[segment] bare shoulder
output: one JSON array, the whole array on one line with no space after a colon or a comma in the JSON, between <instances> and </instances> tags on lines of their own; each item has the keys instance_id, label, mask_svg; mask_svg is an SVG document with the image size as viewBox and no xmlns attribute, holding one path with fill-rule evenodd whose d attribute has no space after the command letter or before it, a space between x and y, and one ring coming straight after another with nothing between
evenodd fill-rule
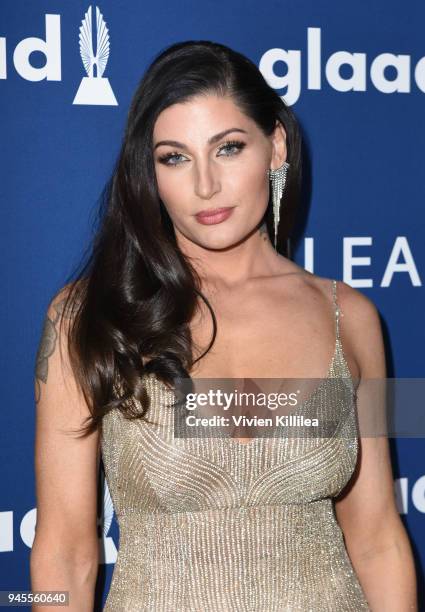
<instances>
[{"instance_id":1,"label":"bare shoulder","mask_svg":"<svg viewBox=\"0 0 425 612\"><path fill-rule=\"evenodd\" d=\"M341 314L340 323L340 329L344 344L350 347L359 366L361 377L378 377L385 376L385 353L380 315L376 306L370 298L360 291L341 280L336 280L336 295ZM330 292L328 288L333 279L317 277L319 283L325 291Z\"/></svg>"},{"instance_id":2,"label":"bare shoulder","mask_svg":"<svg viewBox=\"0 0 425 612\"><path fill-rule=\"evenodd\" d=\"M360 291L352 287L343 281L337 280L336 285L337 299L344 318L344 322L358 338L364 339L368 338L373 339L379 331L381 334L381 324L378 310L373 301Z\"/></svg>"},{"instance_id":3,"label":"bare shoulder","mask_svg":"<svg viewBox=\"0 0 425 612\"><path fill-rule=\"evenodd\" d=\"M366 330L366 333L371 327L379 325L379 315L376 307L372 301L360 291L352 287L343 281L336 279L336 291L338 304L343 314L349 314L350 323L357 328L357 331ZM312 293L321 294L328 304L332 296L332 284L334 279L317 275L306 270L294 262L286 262L284 274L288 277L292 277L298 288L305 295L306 290L310 290Z\"/></svg>"},{"instance_id":4,"label":"bare shoulder","mask_svg":"<svg viewBox=\"0 0 425 612\"><path fill-rule=\"evenodd\" d=\"M373 301L360 291L341 280L336 280L336 298L341 313L340 320L340 333L342 344L352 370L358 371L361 378L372 378L385 377L386 373L385 360L385 353L381 322L379 312ZM332 299L332 286L334 279L316 275L302 269L296 270L294 267L294 277L299 288L300 296L309 297L311 309L320 309L328 317L330 303Z\"/></svg>"},{"instance_id":5,"label":"bare shoulder","mask_svg":"<svg viewBox=\"0 0 425 612\"><path fill-rule=\"evenodd\" d=\"M319 276L304 270L304 274L300 271L298 275L301 283L305 286L323 294L328 301L332 294L332 283L336 280L336 295L338 304L343 315L348 314L351 323L363 329L375 324L379 321L379 315L376 307L372 301L360 291L352 287L343 281L326 277Z\"/></svg>"},{"instance_id":6,"label":"bare shoulder","mask_svg":"<svg viewBox=\"0 0 425 612\"><path fill-rule=\"evenodd\" d=\"M341 309L346 308L359 325L367 324L374 320L379 319L378 311L374 303L365 294L341 280L336 280L337 295L341 308Z\"/></svg>"},{"instance_id":7,"label":"bare shoulder","mask_svg":"<svg viewBox=\"0 0 425 612\"><path fill-rule=\"evenodd\" d=\"M68 351L69 347L68 340L70 325L74 317L76 311L77 305L81 303L81 285L72 284L68 284L63 287L51 298L46 310L43 324L40 336L35 363L35 399L37 404L40 400L42 388L47 384L49 371L51 371L53 361L58 359L63 367L67 368L69 364ZM61 355L57 356L58 350Z\"/></svg>"},{"instance_id":8,"label":"bare shoulder","mask_svg":"<svg viewBox=\"0 0 425 612\"><path fill-rule=\"evenodd\" d=\"M37 361L42 357L49 357L55 349L59 339L61 345L65 345L65 340L68 336L71 323L74 319L78 308L81 304L83 287L81 282L76 283L70 283L64 286L51 298L46 310L38 356ZM46 351L51 353L46 355Z\"/></svg>"},{"instance_id":9,"label":"bare shoulder","mask_svg":"<svg viewBox=\"0 0 425 612\"><path fill-rule=\"evenodd\" d=\"M47 312L47 316L52 316L55 320L61 317L65 319L72 319L79 305L81 305L83 293L85 285L84 281L79 281L66 284L56 292L50 301Z\"/></svg>"}]
</instances>

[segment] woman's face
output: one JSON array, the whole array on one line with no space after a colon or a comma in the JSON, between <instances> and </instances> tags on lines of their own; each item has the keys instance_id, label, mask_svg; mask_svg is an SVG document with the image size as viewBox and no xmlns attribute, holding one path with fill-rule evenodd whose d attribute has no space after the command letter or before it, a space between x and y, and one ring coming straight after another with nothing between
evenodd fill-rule
<instances>
[{"instance_id":1,"label":"woman's face","mask_svg":"<svg viewBox=\"0 0 425 612\"><path fill-rule=\"evenodd\" d=\"M286 159L286 145L285 132L279 121L273 135L268 137L257 127L256 123L244 114L229 97L220 97L212 94L205 96L197 96L186 102L171 105L158 116L153 133L153 153L159 194L173 223L178 241L182 246L188 241L208 249L223 249L239 242L251 234L261 221L267 208L269 193L268 168L278 168ZM231 215L220 222L204 224L195 216L202 211L231 206Z\"/></svg>"}]
</instances>

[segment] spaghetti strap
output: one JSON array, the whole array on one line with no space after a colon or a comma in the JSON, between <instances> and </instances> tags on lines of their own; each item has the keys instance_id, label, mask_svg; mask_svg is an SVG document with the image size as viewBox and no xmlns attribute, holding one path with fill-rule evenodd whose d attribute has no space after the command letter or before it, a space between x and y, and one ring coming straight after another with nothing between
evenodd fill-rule
<instances>
[{"instance_id":1,"label":"spaghetti strap","mask_svg":"<svg viewBox=\"0 0 425 612\"><path fill-rule=\"evenodd\" d=\"M335 323L336 337L337 341L340 341L339 317L344 315L343 314L337 301L337 282L334 278L332 281L332 285L333 301L335 313Z\"/></svg>"}]
</instances>

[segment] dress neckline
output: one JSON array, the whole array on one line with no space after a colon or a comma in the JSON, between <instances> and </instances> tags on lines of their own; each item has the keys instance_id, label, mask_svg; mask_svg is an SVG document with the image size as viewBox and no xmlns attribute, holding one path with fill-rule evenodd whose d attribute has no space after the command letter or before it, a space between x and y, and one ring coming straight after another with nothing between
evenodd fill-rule
<instances>
[{"instance_id":1,"label":"dress neckline","mask_svg":"<svg viewBox=\"0 0 425 612\"><path fill-rule=\"evenodd\" d=\"M343 315L337 300L337 283L336 279L331 279L332 299L334 309L335 323L335 339L334 348L324 377L316 379L321 381L309 396L298 405L288 416L296 415L313 401L313 400L331 378L335 378L332 374L334 367L336 358L339 352L341 368L336 378L348 378L349 385L353 393L356 391L357 387L347 362L341 342L339 326L339 317ZM255 437L246 442L240 442L238 439L230 436L216 438L228 444L232 447L252 447L259 443L265 436ZM155 373L149 373L147 377L153 377L153 379L162 389L166 390L174 395L174 391L158 378Z\"/></svg>"},{"instance_id":2,"label":"dress neckline","mask_svg":"<svg viewBox=\"0 0 425 612\"><path fill-rule=\"evenodd\" d=\"M343 348L339 337L336 336L333 353L330 359L326 373L324 377L315 378L321 381L307 398L297 405L294 411L286 416L298 415L307 405L311 403L327 382L332 378L347 378L351 389L354 393L356 386L344 354ZM219 440L233 448L242 447L250 448L260 444L263 439L269 438L265 436L257 436L251 439L247 442L241 442L231 436L213 438ZM174 391L167 386L163 381L159 379L155 373L149 373L147 376L152 378L158 386L174 395ZM331 375L334 367L336 358L339 353L342 366L338 375L334 377ZM342 371L345 367L348 376Z\"/></svg>"},{"instance_id":3,"label":"dress neckline","mask_svg":"<svg viewBox=\"0 0 425 612\"><path fill-rule=\"evenodd\" d=\"M297 405L295 409L289 414L286 416L298 415L306 406L310 404L322 389L325 384L332 378L331 374L335 363L336 358L339 352L343 366L349 374L346 377L343 373L337 378L348 378L349 384L354 393L355 387L354 380L345 357L340 339L336 337L333 354L332 353L325 376L317 379L321 381L307 398ZM241 442L230 436L225 436L227 437L219 438L228 443L233 447L241 446L239 447L251 447L263 439L268 437L262 436L258 436L253 438L247 442Z\"/></svg>"}]
</instances>

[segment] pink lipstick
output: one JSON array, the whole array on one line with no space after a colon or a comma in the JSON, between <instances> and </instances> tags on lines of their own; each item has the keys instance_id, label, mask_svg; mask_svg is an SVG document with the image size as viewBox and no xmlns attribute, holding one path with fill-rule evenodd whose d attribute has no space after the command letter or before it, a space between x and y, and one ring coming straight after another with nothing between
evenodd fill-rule
<instances>
[{"instance_id":1,"label":"pink lipstick","mask_svg":"<svg viewBox=\"0 0 425 612\"><path fill-rule=\"evenodd\" d=\"M210 225L220 223L227 219L231 214L234 207L221 207L223 208L208 209L200 212L195 215L195 217L200 224Z\"/></svg>"}]
</instances>

